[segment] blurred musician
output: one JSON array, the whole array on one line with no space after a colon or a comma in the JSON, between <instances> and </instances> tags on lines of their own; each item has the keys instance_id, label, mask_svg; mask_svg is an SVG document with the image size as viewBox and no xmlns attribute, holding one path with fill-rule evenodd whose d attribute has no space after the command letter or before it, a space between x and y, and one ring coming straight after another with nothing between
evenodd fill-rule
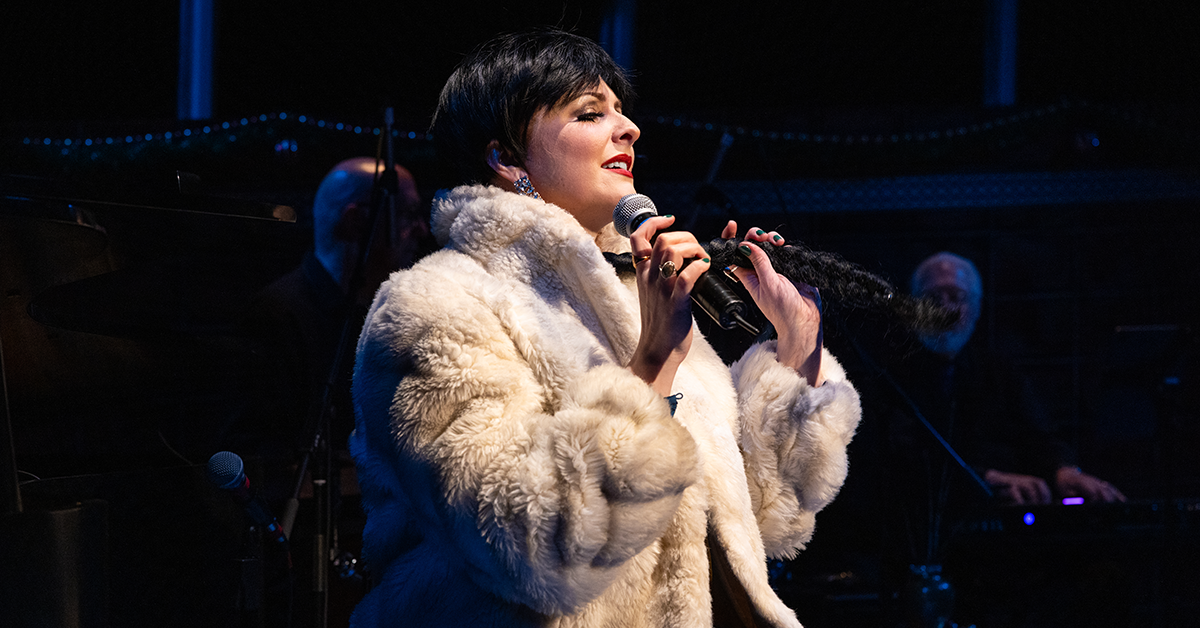
<instances>
[{"instance_id":1,"label":"blurred musician","mask_svg":"<svg viewBox=\"0 0 1200 628\"><path fill-rule=\"evenodd\" d=\"M397 165L398 182L394 215L379 216L359 292L352 300L347 296L371 208L371 196L379 166L374 158L358 157L339 162L322 180L313 203L313 247L296 268L274 281L262 292L254 307L251 323L256 333L267 340L264 393L270 404L277 404L243 426L243 436L252 441L251 448L264 457L270 474L272 467L285 470L293 462L306 423L321 411L322 397L347 317L353 318L347 341L349 350L332 391L331 444L335 450L343 450L353 419L349 398L349 376L357 332L374 291L390 272L410 265L429 233L425 219L418 212L420 199L411 173Z\"/></svg>"},{"instance_id":2,"label":"blurred musician","mask_svg":"<svg viewBox=\"0 0 1200 628\"><path fill-rule=\"evenodd\" d=\"M312 445L313 432L324 410L328 418L327 442L332 455L329 471L331 512L335 535L339 524L353 528L361 525L358 509L341 508L342 495L357 495L357 485L346 442L354 421L350 397L350 379L355 345L371 296L392 271L407 267L426 249L430 234L412 174L397 165L394 211L383 205L376 220L358 289L350 295L364 237L371 228L369 216L383 165L372 158L360 157L340 161L321 181L313 204L313 246L296 268L272 282L256 299L251 317L251 331L262 343L262 359L256 384L254 408L241 422L230 448L262 458L264 478L263 486L269 501L285 512L284 499L294 496L301 454ZM292 619L305 626L310 619L307 597L313 530L314 520L322 515L302 504L292 535L297 574ZM341 600L361 594L361 590L339 592L337 575L331 576L330 616L347 615L357 599ZM285 617L278 604L287 595L277 577L268 593L276 607L268 624L274 625ZM356 551L357 533L341 534L340 548ZM346 343L337 372L332 373L340 342ZM309 481L304 479L299 497L310 497ZM324 409L326 394L330 408Z\"/></svg>"},{"instance_id":3,"label":"blurred musician","mask_svg":"<svg viewBox=\"0 0 1200 628\"><path fill-rule=\"evenodd\" d=\"M982 285L978 271L970 260L944 251L921 261L911 277L912 294L932 298L961 313L957 327L944 333L920 338L926 351L906 359L898 375L910 385L908 391L929 418L951 440L970 452L960 451L968 462L976 465L983 478L1003 502L1015 504L1048 504L1055 497L1083 497L1088 502L1125 501L1125 496L1111 484L1079 470L1071 447L1053 435L1044 411L1021 374L976 344L969 343L981 312Z\"/></svg>"},{"instance_id":4,"label":"blurred musician","mask_svg":"<svg viewBox=\"0 0 1200 628\"><path fill-rule=\"evenodd\" d=\"M912 407L891 387L877 381L872 393L864 393L864 413L876 417L876 433L862 433L863 445L873 449L878 461L852 451L852 461L859 462L857 485L847 485L846 502L871 509L878 517L857 517L881 523L885 579L902 591L912 589L901 583L945 564L947 577L957 590L955 621L966 623L1036 626L1097 622L1099 616L1115 622L1120 613L1108 612L1120 597L1109 561L1068 562L1034 554L1022 560L969 559L956 553L950 537L956 520L998 505L1038 505L1056 503L1064 497L1082 497L1086 503L1124 502L1127 498L1114 486L1079 469L1074 449L1060 436L1025 374L972 337L981 313L983 290L979 272L970 260L946 251L923 259L910 277L912 294L931 298L960 313L959 321L949 332L920 336L921 347L886 358L885 366L904 394L995 495L990 498L920 424ZM917 604L918 600L902 600L901 609ZM1084 603L1079 592L1086 589L1089 602Z\"/></svg>"}]
</instances>

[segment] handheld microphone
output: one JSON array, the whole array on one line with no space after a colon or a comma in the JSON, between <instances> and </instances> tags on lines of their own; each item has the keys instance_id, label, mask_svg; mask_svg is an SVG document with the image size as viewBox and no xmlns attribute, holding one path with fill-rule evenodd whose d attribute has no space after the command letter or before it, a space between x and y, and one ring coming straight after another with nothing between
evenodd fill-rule
<instances>
[{"instance_id":1,"label":"handheld microphone","mask_svg":"<svg viewBox=\"0 0 1200 628\"><path fill-rule=\"evenodd\" d=\"M723 328L728 330L739 326L754 335L758 335L759 330L746 320L747 306L742 299L718 278L705 272L697 280L690 294L693 302ZM631 194L623 197L614 209L613 218L614 226L619 234L628 238L646 219L658 215L653 203L647 196L640 194Z\"/></svg>"},{"instance_id":2,"label":"handheld microphone","mask_svg":"<svg viewBox=\"0 0 1200 628\"><path fill-rule=\"evenodd\" d=\"M268 537L277 542L286 544L287 540L286 536L262 499L251 492L249 480L244 473L244 460L234 452L222 451L211 456L207 466L207 474L210 481L219 488L230 493L234 500L241 505L250 519L265 530Z\"/></svg>"}]
</instances>

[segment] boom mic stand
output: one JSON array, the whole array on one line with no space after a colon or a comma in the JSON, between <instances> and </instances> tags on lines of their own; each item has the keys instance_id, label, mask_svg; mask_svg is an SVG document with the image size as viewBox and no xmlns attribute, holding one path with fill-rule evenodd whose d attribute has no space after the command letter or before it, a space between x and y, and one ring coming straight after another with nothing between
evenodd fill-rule
<instances>
[{"instance_id":1,"label":"boom mic stand","mask_svg":"<svg viewBox=\"0 0 1200 628\"><path fill-rule=\"evenodd\" d=\"M2 338L0 340L0 518L20 514L23 510L18 478L13 439L12 425L9 410L4 362Z\"/></svg>"},{"instance_id":2,"label":"boom mic stand","mask_svg":"<svg viewBox=\"0 0 1200 628\"><path fill-rule=\"evenodd\" d=\"M311 463L313 500L316 521L313 545L313 575L312 580L314 628L324 628L328 625L329 567L331 560L331 540L335 531L332 511L333 497L330 480L332 454L328 439L333 393L345 361L347 341L360 330L355 328L354 306L366 276L366 265L382 209L386 207L388 217L394 216L398 184L392 144L393 107L385 107L382 138L384 167L381 173L377 166L366 229L360 239L357 259L349 284L343 308L343 323L334 358L323 387L320 410L314 421L311 416L305 433L310 434L298 470L292 496L288 503L282 526L286 535L290 536L299 502L299 496L304 478Z\"/></svg>"},{"instance_id":3,"label":"boom mic stand","mask_svg":"<svg viewBox=\"0 0 1200 628\"><path fill-rule=\"evenodd\" d=\"M909 408L912 414L918 421L929 435L938 443L941 448L972 481L972 483L986 498L990 499L994 497L994 493L990 487L978 474L961 456L938 430L928 420L924 414L899 383L893 378L889 372L874 361L851 334L846 334L860 358L871 370L882 377L904 402Z\"/></svg>"},{"instance_id":4,"label":"boom mic stand","mask_svg":"<svg viewBox=\"0 0 1200 628\"><path fill-rule=\"evenodd\" d=\"M941 565L933 562L939 540L941 512L938 512L928 524L925 564L909 564L909 581L898 593L904 616L911 625L942 625L942 619L948 620L953 608L953 585L941 576ZM941 449L970 479L972 484L989 500L995 495L992 489L962 457L928 419L904 389L887 370L873 360L854 335L843 327L844 334L865 366L883 378L909 409L911 414L931 437L937 442Z\"/></svg>"}]
</instances>

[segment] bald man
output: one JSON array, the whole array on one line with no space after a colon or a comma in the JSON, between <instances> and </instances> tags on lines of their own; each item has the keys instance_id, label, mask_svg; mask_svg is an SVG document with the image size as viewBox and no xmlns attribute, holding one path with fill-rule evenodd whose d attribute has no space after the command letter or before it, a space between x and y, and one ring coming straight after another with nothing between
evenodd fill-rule
<instances>
[{"instance_id":1,"label":"bald man","mask_svg":"<svg viewBox=\"0 0 1200 628\"><path fill-rule=\"evenodd\" d=\"M319 263L344 292L348 289L359 254L360 243L366 229L375 179L382 174L382 165L372 158L358 157L341 161L325 176L318 189L313 205L314 253ZM429 232L426 222L416 213L420 200L413 177L405 168L395 166L398 180L394 213L384 212L379 216L370 257L367 261L364 283L356 300L366 305L379 285L391 272L408 266Z\"/></svg>"},{"instance_id":2,"label":"bald man","mask_svg":"<svg viewBox=\"0 0 1200 628\"><path fill-rule=\"evenodd\" d=\"M283 513L285 500L292 496L301 452L311 446L311 430L322 409L322 403L341 341L344 345L342 362L333 377L326 437L332 456L329 478L331 513L341 540L353 548L362 517L357 508L340 509L341 497L358 493L352 460L346 450L348 436L354 425L350 386L355 344L373 294L390 273L411 265L420 254L434 249L413 176L405 169L396 166L395 207L382 207L373 230L369 223L375 181L383 171L374 158L358 157L338 162L319 183L313 202L313 246L297 267L275 280L258 295L249 317L248 332L254 339L255 373L242 384L249 397L226 448L261 460L262 477L253 479L277 514ZM266 599L269 618L308 617L315 599L306 583L311 580L316 514L309 505L302 505L291 538L297 578L291 595L286 574L268 573ZM350 580L330 578L331 622L338 623L334 607L348 613L364 591ZM359 289L349 295L361 247L369 229L372 238ZM309 494L307 482L302 488L301 498Z\"/></svg>"},{"instance_id":3,"label":"bald man","mask_svg":"<svg viewBox=\"0 0 1200 628\"><path fill-rule=\"evenodd\" d=\"M260 400L257 423L245 427L261 447L249 448L263 455L270 467L283 467L294 462L295 451L303 446L301 430L321 409L321 401L345 322L349 320L346 355L332 393L331 446L342 449L353 422L348 379L353 364L353 348L367 307L378 287L391 272L410 266L416 256L428 249L430 233L413 177L406 169L396 166L397 184L393 212L383 208L377 219L362 281L353 298L348 296L363 239L368 230L374 182L383 169L373 158L355 157L336 164L321 181L313 202L313 248L295 269L274 281L260 294L251 317L254 333L264 339L264 371L269 373L257 387Z\"/></svg>"}]
</instances>

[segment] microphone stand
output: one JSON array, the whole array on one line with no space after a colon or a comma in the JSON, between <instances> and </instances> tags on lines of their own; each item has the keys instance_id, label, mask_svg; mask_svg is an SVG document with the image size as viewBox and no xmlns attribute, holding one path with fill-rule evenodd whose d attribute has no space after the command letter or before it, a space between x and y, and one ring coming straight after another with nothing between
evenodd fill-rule
<instances>
[{"instance_id":1,"label":"microphone stand","mask_svg":"<svg viewBox=\"0 0 1200 628\"><path fill-rule=\"evenodd\" d=\"M0 519L19 514L23 511L16 461L11 419L8 402L2 338L0 340Z\"/></svg>"},{"instance_id":2,"label":"microphone stand","mask_svg":"<svg viewBox=\"0 0 1200 628\"><path fill-rule=\"evenodd\" d=\"M384 133L380 140L384 147L384 168L382 173L377 172L373 188L367 226L360 238L358 254L343 306L343 323L335 354L323 388L319 415L306 426L306 432L311 434L299 465L292 497L282 525L286 535L290 535L301 487L308 468L312 463L312 484L315 518L312 589L314 596L313 610L314 628L325 628L328 624L328 587L331 556L331 542L334 531L332 508L333 498L330 482L332 455L328 440L333 393L345 361L347 340L361 330L355 328L354 306L366 276L366 265L381 211L386 205L388 217L393 216L398 185L391 138L394 121L393 107L385 107Z\"/></svg>"},{"instance_id":3,"label":"microphone stand","mask_svg":"<svg viewBox=\"0 0 1200 628\"><path fill-rule=\"evenodd\" d=\"M704 205L709 204L718 206L725 211L726 216L736 216L737 211L732 202L714 184L722 163L727 152L734 142L734 136L727 131L722 134L719 146L710 163L709 169L704 180L693 196L692 201L696 208L682 224L682 229L686 231L692 231L697 223Z\"/></svg>"},{"instance_id":4,"label":"microphone stand","mask_svg":"<svg viewBox=\"0 0 1200 628\"><path fill-rule=\"evenodd\" d=\"M903 388L891 375L888 371L874 362L852 334L846 333L847 337L866 366L882 377L909 408L912 414L927 432L939 445L942 449L971 480L973 485L988 499L994 498L994 493L990 487L953 447L949 442L929 421L924 414Z\"/></svg>"},{"instance_id":5,"label":"microphone stand","mask_svg":"<svg viewBox=\"0 0 1200 628\"><path fill-rule=\"evenodd\" d=\"M910 564L907 579L896 593L904 616L911 622L916 621L921 625L942 625L939 620L950 617L954 604L953 584L942 577L942 565L933 562L939 540L941 509L946 506L942 503L937 506L938 511L928 523L924 564ZM992 489L962 457L928 419L900 384L893 378L889 372L873 360L854 335L841 326L843 332L866 367L881 376L908 407L912 415L939 445L943 451L970 479L972 484L989 500L995 495Z\"/></svg>"}]
</instances>

